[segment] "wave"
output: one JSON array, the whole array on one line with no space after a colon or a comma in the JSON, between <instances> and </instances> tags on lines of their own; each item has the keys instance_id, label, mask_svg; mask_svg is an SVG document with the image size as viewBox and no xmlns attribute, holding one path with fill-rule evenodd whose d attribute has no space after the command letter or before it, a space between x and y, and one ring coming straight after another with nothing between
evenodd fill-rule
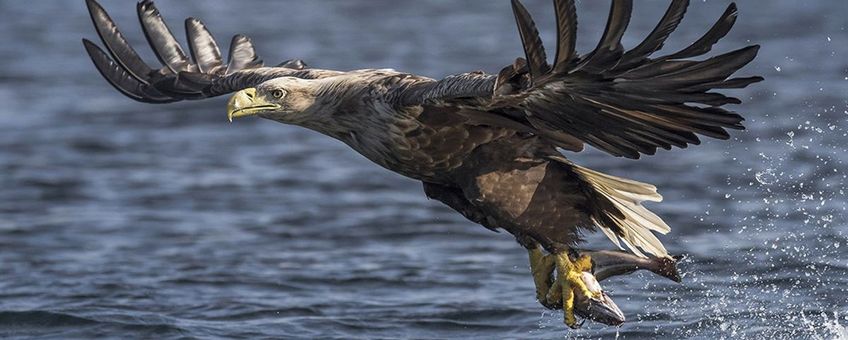
<instances>
[{"instance_id":1,"label":"wave","mask_svg":"<svg viewBox=\"0 0 848 340\"><path fill-rule=\"evenodd\" d=\"M90 317L55 311L39 310L31 310L29 311L0 311L0 338L24 336L46 336L51 335L63 338L92 338L104 335L128 334L151 335L186 335L189 331L166 322L146 322L136 317L128 318L123 315L115 315L115 319L123 319L122 321L107 320L113 316L106 315L102 316ZM127 319L137 320L132 322L124 321Z\"/></svg>"}]
</instances>

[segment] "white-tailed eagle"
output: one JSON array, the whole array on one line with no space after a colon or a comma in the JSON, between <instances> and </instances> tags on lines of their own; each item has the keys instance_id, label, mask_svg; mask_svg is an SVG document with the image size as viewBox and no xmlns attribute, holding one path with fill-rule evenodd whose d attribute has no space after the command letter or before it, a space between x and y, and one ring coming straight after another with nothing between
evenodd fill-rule
<instances>
[{"instance_id":1,"label":"white-tailed eagle","mask_svg":"<svg viewBox=\"0 0 848 340\"><path fill-rule=\"evenodd\" d=\"M596 172L573 163L557 149L578 152L587 144L614 156L632 158L654 154L658 148L669 149L700 143L699 136L729 139L728 129L742 130L742 116L721 107L741 101L711 90L743 87L762 80L758 77L730 77L757 56L758 46L750 46L702 60L691 60L710 51L714 44L727 34L737 18L736 5L730 5L714 26L690 46L670 54L654 56L681 21L688 6L688 0L674 0L654 30L641 43L626 51L620 42L631 16L632 0L613 0L606 28L596 48L585 55L575 52L576 16L574 0L553 0L558 40L550 63L530 14L518 0L511 1L525 55L495 74L476 72L453 75L440 80L389 69L342 71L309 68L301 60L291 60L275 66L265 66L248 38L238 34L231 41L227 61L204 24L192 17L184 21L189 50L180 46L150 0L138 2L137 11L145 35L162 66L154 69L141 59L98 3L87 0L89 11L104 48L83 39L87 51L100 73L121 93L143 103L166 103L232 94L227 107L229 118L255 116L311 129L341 141L380 166L423 183L426 196L441 201L483 227L509 231L528 252L539 301L546 307L565 309L565 323L575 328L574 300L604 297L581 281L582 272L594 269L590 254L574 251L582 231L600 230L620 247L626 247L639 256L672 261L654 233L668 234L670 227L640 203L662 200L653 185Z\"/></svg>"}]
</instances>

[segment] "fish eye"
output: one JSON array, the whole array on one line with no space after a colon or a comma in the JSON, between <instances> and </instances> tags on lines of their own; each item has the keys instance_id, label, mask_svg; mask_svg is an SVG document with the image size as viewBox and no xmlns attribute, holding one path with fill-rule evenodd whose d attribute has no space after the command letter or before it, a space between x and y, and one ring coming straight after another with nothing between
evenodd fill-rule
<instances>
[{"instance_id":1,"label":"fish eye","mask_svg":"<svg viewBox=\"0 0 848 340\"><path fill-rule=\"evenodd\" d=\"M272 92L272 96L279 99L280 98L282 98L285 94L286 93L282 90L278 89Z\"/></svg>"}]
</instances>

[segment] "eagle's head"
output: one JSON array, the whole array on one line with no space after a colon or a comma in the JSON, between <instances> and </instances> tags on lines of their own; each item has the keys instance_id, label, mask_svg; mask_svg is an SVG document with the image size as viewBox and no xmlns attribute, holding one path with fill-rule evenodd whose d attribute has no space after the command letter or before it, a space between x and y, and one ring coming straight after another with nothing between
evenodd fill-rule
<instances>
[{"instance_id":1,"label":"eagle's head","mask_svg":"<svg viewBox=\"0 0 848 340\"><path fill-rule=\"evenodd\" d=\"M316 81L290 77L282 77L266 81L254 87L241 90L232 95L228 102L227 110L229 120L236 118L254 115L283 123L303 125L316 118L320 111L316 104Z\"/></svg>"}]
</instances>

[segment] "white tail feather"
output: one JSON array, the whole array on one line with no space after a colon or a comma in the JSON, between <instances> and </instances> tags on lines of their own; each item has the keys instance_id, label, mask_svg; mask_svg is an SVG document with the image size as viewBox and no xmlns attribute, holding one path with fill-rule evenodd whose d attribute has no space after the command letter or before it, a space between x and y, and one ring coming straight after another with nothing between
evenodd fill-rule
<instances>
[{"instance_id":1,"label":"white tail feather","mask_svg":"<svg viewBox=\"0 0 848 340\"><path fill-rule=\"evenodd\" d=\"M568 162L579 175L599 194L611 202L624 215L623 219L613 215L607 215L622 231L622 235L616 235L609 227L602 224L593 216L592 221L598 225L603 233L608 237L620 248L622 242L636 255L644 257L643 251L658 257L667 256L667 251L660 241L652 232L667 234L671 229L662 219L640 204L645 201L662 202L662 196L657 193L655 186L648 184L604 174L590 169L584 168Z\"/></svg>"}]
</instances>

